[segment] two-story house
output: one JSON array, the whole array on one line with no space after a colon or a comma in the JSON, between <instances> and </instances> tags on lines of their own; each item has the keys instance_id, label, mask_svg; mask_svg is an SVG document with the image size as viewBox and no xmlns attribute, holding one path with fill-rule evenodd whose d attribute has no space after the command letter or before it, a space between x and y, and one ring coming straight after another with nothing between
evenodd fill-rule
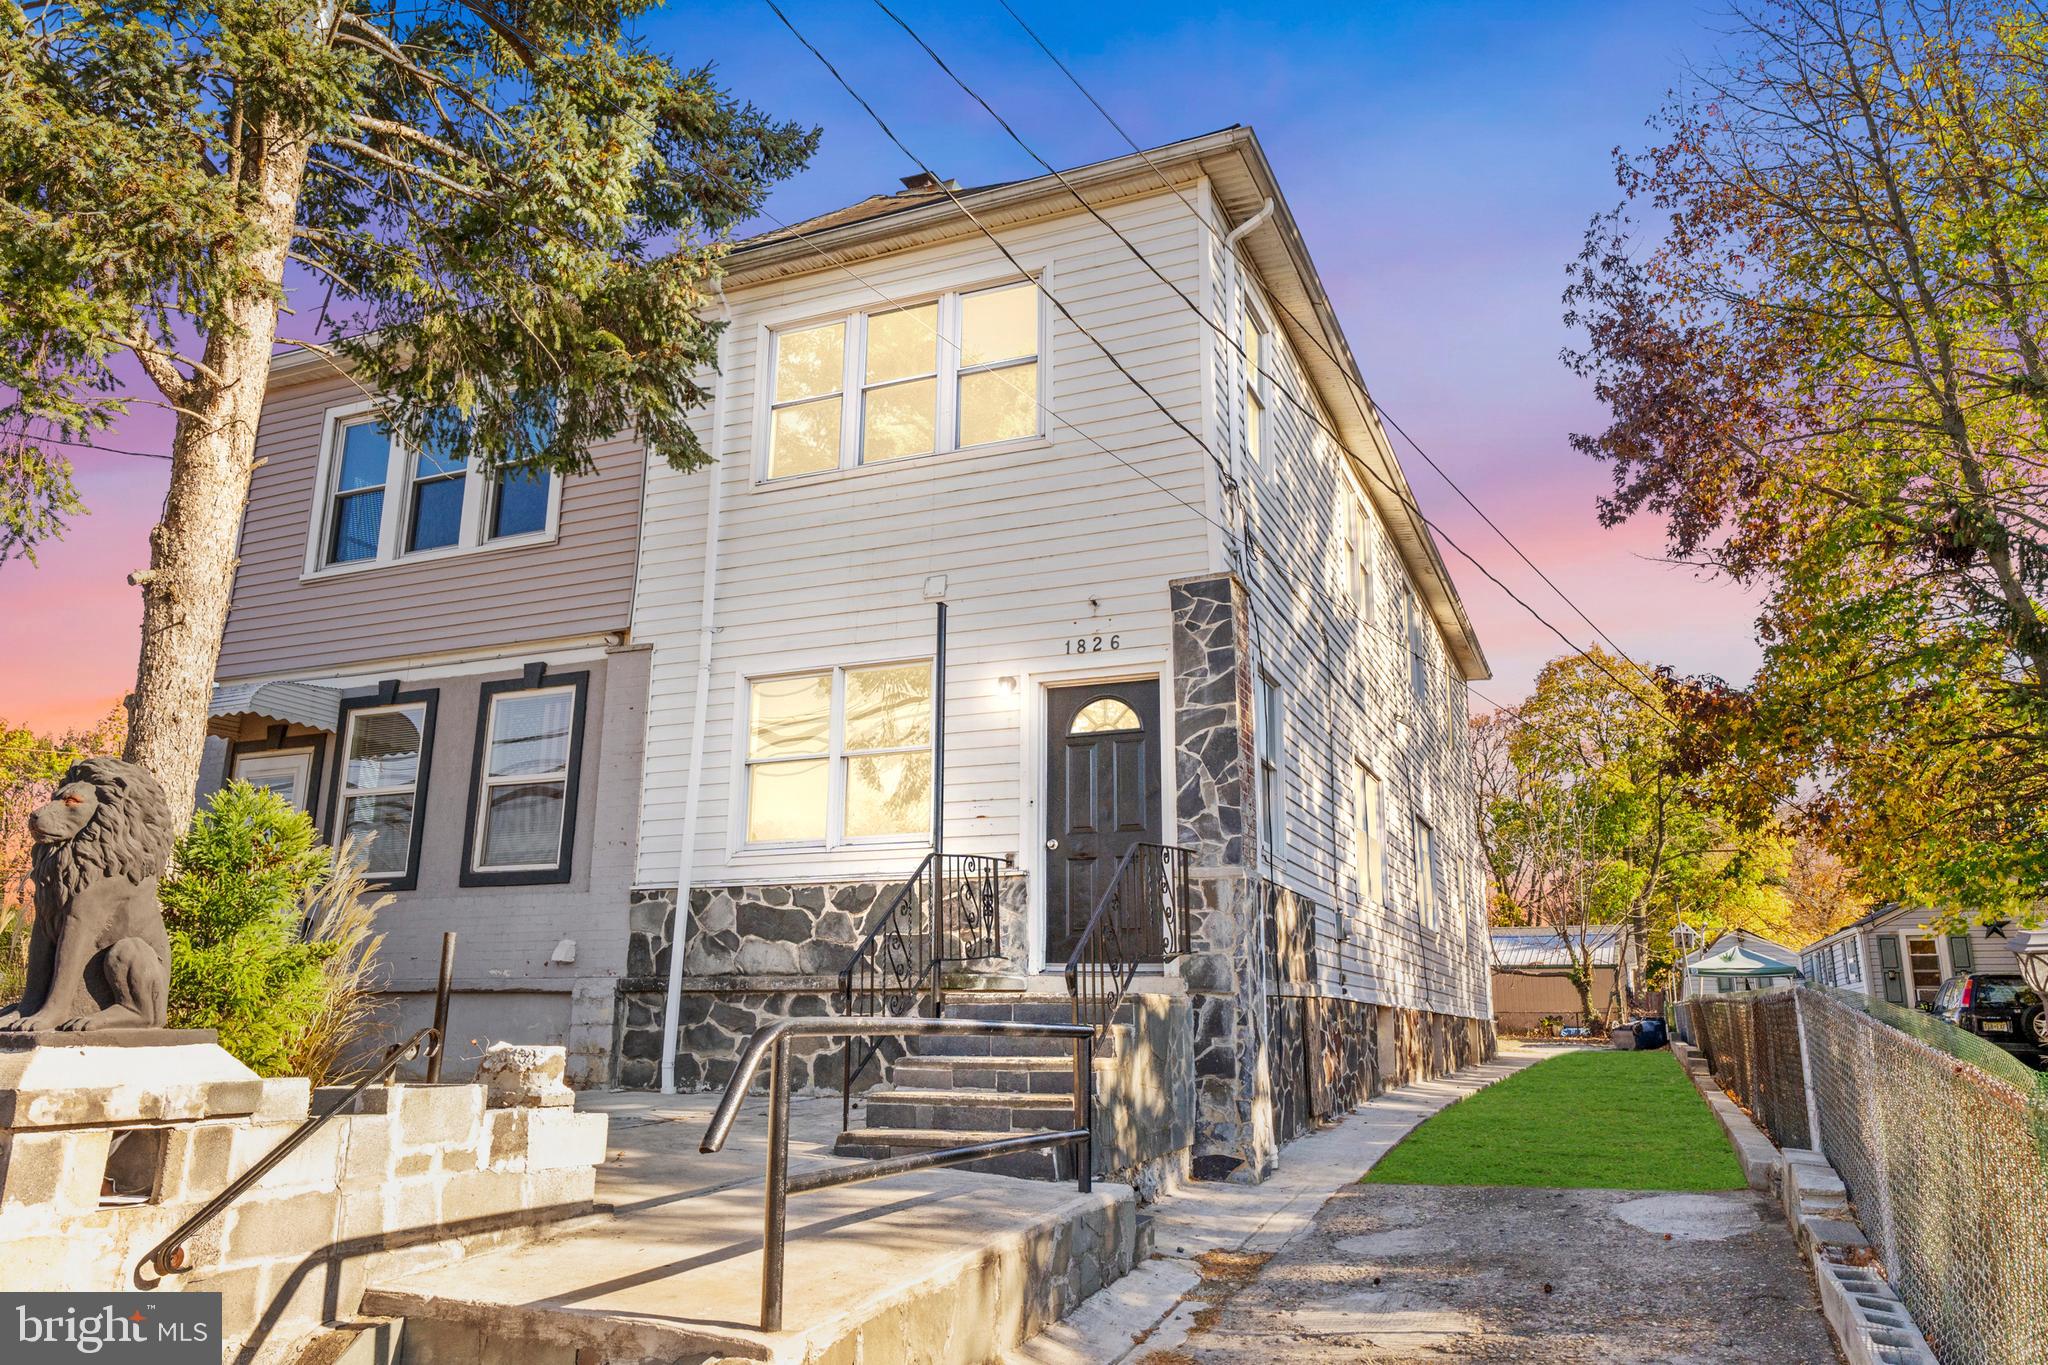
<instances>
[{"instance_id":1,"label":"two-story house","mask_svg":"<svg viewBox=\"0 0 2048 1365\"><path fill-rule=\"evenodd\" d=\"M1486 934L1465 688L1487 665L1256 138L1234 128L1064 174L964 190L928 179L737 245L727 259L716 397L698 417L709 466L686 474L637 458L630 437L598 453L594 477L505 487L377 443L369 399L318 360L281 364L273 389L215 710L234 745L225 770L297 784L329 833L366 830L399 898L386 914L393 989L417 1012L443 928L461 933L455 1036L566 1038L584 1080L688 1088L721 1083L755 1027L776 1017L903 1006L873 979L889 970L888 917L958 903L971 921L924 922L956 1001L1083 1004L1091 964L1166 1011L1180 1074L1156 1079L1187 1098L1197 1173L1261 1175L1281 1140L1391 1081L1448 1069L1491 1050ZM808 1084L838 1084L839 1052L801 1057Z\"/></svg>"}]
</instances>

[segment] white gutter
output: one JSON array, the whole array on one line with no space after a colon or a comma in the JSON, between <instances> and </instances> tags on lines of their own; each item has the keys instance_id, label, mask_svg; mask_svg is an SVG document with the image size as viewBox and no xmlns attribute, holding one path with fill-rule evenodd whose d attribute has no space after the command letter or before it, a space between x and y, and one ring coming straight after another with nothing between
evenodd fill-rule
<instances>
[{"instance_id":1,"label":"white gutter","mask_svg":"<svg viewBox=\"0 0 2048 1365\"><path fill-rule=\"evenodd\" d=\"M716 286L725 325L718 344L718 388L714 395L703 565L698 657L689 740L689 756L684 818L678 860L676 900L665 1001L659 1080L661 1094L674 1094L679 1014L694 872L694 855L699 813L703 744L712 671L712 650L716 632L715 611L722 498L726 387L724 369L732 310L720 283Z\"/></svg>"}]
</instances>

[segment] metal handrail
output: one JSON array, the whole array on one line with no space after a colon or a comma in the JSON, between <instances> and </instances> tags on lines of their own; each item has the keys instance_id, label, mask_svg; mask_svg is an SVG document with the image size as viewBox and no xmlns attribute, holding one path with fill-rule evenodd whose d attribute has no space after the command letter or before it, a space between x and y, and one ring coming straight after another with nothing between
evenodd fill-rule
<instances>
[{"instance_id":1,"label":"metal handrail","mask_svg":"<svg viewBox=\"0 0 2048 1365\"><path fill-rule=\"evenodd\" d=\"M841 1013L903 1017L919 1013L928 990L933 1018L944 1014L943 964L1001 954L1001 917L996 901L1000 859L982 855L944 854L935 849L928 852L896 892L871 930L863 937L840 976ZM847 1038L842 1059L842 1128L849 1123L852 1085L879 1053L879 1042L866 1045L856 1058L856 1038ZM919 888L927 883L928 924L905 924ZM949 888L957 882L971 896L978 895L983 905L961 910ZM872 1008L856 1010L856 976L863 980L859 991ZM946 950L954 938L961 955L949 956ZM966 936L971 927L983 936L971 943ZM986 950L974 953L965 951L973 945Z\"/></svg>"},{"instance_id":2,"label":"metal handrail","mask_svg":"<svg viewBox=\"0 0 2048 1365\"><path fill-rule=\"evenodd\" d=\"M443 1042L436 1028L428 1027L389 1048L375 1069L327 1109L311 1116L234 1181L176 1227L165 1239L147 1253L142 1261L153 1266L159 1278L188 1268L184 1244L201 1228L214 1219L329 1120L352 1104L364 1090L387 1079L400 1064L419 1055L420 1049L430 1043L437 1058Z\"/></svg>"},{"instance_id":3,"label":"metal handrail","mask_svg":"<svg viewBox=\"0 0 2048 1365\"><path fill-rule=\"evenodd\" d=\"M1191 851L1185 847L1141 842L1131 845L1119 859L1093 912L1066 961L1064 969L1075 1024L1086 1024L1099 1033L1107 1032L1142 962L1176 957L1188 951L1192 940L1188 888ZM1146 911L1158 910L1157 921L1147 918L1143 928L1156 932L1156 942L1141 942L1125 950L1123 923L1127 895Z\"/></svg>"},{"instance_id":4,"label":"metal handrail","mask_svg":"<svg viewBox=\"0 0 2048 1365\"><path fill-rule=\"evenodd\" d=\"M1072 1144L1079 1147L1076 1177L1080 1193L1092 1190L1093 1030L1083 1025L954 1019L850 1018L831 1020L785 1020L756 1032L738 1063L699 1147L707 1155L723 1148L764 1056L770 1057L768 1149L765 1178L761 1331L778 1331L782 1327L787 1195L847 1185L995 1156ZM809 1171L793 1176L788 1172L789 1046L791 1038L929 1036L1038 1036L1070 1039L1074 1048L1073 1124L1069 1129L1018 1135L974 1144Z\"/></svg>"}]
</instances>

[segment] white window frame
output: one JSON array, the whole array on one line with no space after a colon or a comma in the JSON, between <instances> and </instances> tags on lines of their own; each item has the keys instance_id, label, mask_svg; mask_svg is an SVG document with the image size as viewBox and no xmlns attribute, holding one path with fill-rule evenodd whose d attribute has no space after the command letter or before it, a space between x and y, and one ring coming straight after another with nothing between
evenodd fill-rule
<instances>
[{"instance_id":1,"label":"white window frame","mask_svg":"<svg viewBox=\"0 0 2048 1365\"><path fill-rule=\"evenodd\" d=\"M1428 639L1423 628L1424 619L1418 594L1413 585L1403 582L1404 626L1412 695L1418 705L1426 705L1428 701L1429 677L1432 662Z\"/></svg>"},{"instance_id":2,"label":"white window frame","mask_svg":"<svg viewBox=\"0 0 2048 1365\"><path fill-rule=\"evenodd\" d=\"M1260 852L1270 874L1277 877L1285 841L1284 796L1284 754L1285 698L1277 682L1262 670L1256 676L1255 758L1257 765L1258 788L1256 795Z\"/></svg>"},{"instance_id":3,"label":"white window frame","mask_svg":"<svg viewBox=\"0 0 2048 1365\"><path fill-rule=\"evenodd\" d=\"M230 779L254 782L250 773L262 775L266 769L273 773L289 773L293 779L296 798L292 803L297 811L311 811L313 795L309 790L314 752L311 748L287 749L247 751L236 755L231 765Z\"/></svg>"},{"instance_id":4,"label":"white window frame","mask_svg":"<svg viewBox=\"0 0 2048 1365\"><path fill-rule=\"evenodd\" d=\"M573 832L567 827L575 775L573 766L578 748L577 715L578 686L571 684L507 690L489 695L486 704L485 736L476 771L474 829L469 868L472 873L490 874L553 871L561 867ZM491 793L494 786L534 784L559 781L563 791L554 857L543 862L495 865L484 862ZM570 731L559 776L530 774L492 776L490 771L499 705L512 701L528 701L559 693L570 698Z\"/></svg>"},{"instance_id":5,"label":"white window frame","mask_svg":"<svg viewBox=\"0 0 2048 1365\"><path fill-rule=\"evenodd\" d=\"M338 794L334 804L335 839L340 840L347 832L349 803L353 798L410 795L413 799L411 817L405 834L406 863L399 871L371 873L373 880L407 880L417 876L413 850L419 823L422 818L425 787L419 775L430 761L430 747L434 741L430 720L431 709L425 701L399 701L388 704L354 708L347 713L339 739L335 783ZM400 712L414 714L416 731L420 737L421 751L413 783L375 788L358 788L349 783L353 730L365 718Z\"/></svg>"},{"instance_id":6,"label":"white window frame","mask_svg":"<svg viewBox=\"0 0 2048 1365\"><path fill-rule=\"evenodd\" d=\"M1275 461L1272 451L1272 428L1269 416L1269 381L1271 342L1271 329L1262 317L1248 289L1242 300L1244 335L1240 340L1244 347L1243 363L1245 422L1244 440L1249 468L1264 475Z\"/></svg>"},{"instance_id":7,"label":"white window frame","mask_svg":"<svg viewBox=\"0 0 2048 1365\"><path fill-rule=\"evenodd\" d=\"M1441 929L1442 909L1437 888L1438 859L1435 827L1421 815L1413 817L1412 827L1417 909L1420 926L1425 932L1434 933Z\"/></svg>"},{"instance_id":8,"label":"white window frame","mask_svg":"<svg viewBox=\"0 0 2048 1365\"><path fill-rule=\"evenodd\" d=\"M1374 560L1377 544L1375 524L1365 499L1348 477L1344 483L1346 494L1345 524L1347 591L1359 616L1368 623L1372 621L1375 585Z\"/></svg>"},{"instance_id":9,"label":"white window frame","mask_svg":"<svg viewBox=\"0 0 2048 1365\"><path fill-rule=\"evenodd\" d=\"M759 348L764 360L755 425L758 434L753 483L781 487L861 471L911 466L928 459L962 453L990 454L1023 448L1046 441L1050 385L1048 296L1045 271L1034 271L1028 281L1011 278L968 284L893 301L889 306L779 320L760 329ZM937 305L935 447L933 451L872 462L863 461L866 394L909 380L866 382L867 318ZM819 401L835 395L823 394L778 404L774 396L780 336L836 323L844 327L842 374L836 396L841 404L839 462L825 469L780 475L772 474L773 414L778 408ZM1037 365L1038 382L1032 430L1024 435L975 445L960 445L958 399L961 376L1000 371L1032 363ZM964 297L1028 285L1037 290L1035 353L982 365L960 366Z\"/></svg>"},{"instance_id":10,"label":"white window frame","mask_svg":"<svg viewBox=\"0 0 2048 1365\"><path fill-rule=\"evenodd\" d=\"M739 768L738 799L731 843L736 854L793 849L885 848L927 845L930 841L929 828L902 834L850 836L845 833L845 784L850 758L935 751L935 744L848 750L844 734L846 674L921 664L927 668L928 695L935 709L938 702L932 658L911 657L796 669L783 669L743 675L739 678L737 755ZM751 756L751 697L754 684L786 679L815 677L830 673L831 680L826 748L815 754L777 756L758 760ZM823 840L750 841L747 836L750 823L754 767L788 762L815 761L821 757L827 761L827 800L825 832Z\"/></svg>"},{"instance_id":11,"label":"white window frame","mask_svg":"<svg viewBox=\"0 0 2048 1365\"><path fill-rule=\"evenodd\" d=\"M1386 836L1384 787L1379 777L1369 764L1360 759L1354 761L1353 791L1355 851L1358 877L1357 887L1362 905L1372 907L1384 904L1386 880Z\"/></svg>"},{"instance_id":12,"label":"white window frame","mask_svg":"<svg viewBox=\"0 0 2048 1365\"><path fill-rule=\"evenodd\" d=\"M475 458L465 461L463 512L456 544L408 553L402 548L409 535L412 493L418 466L417 456L395 437L390 438L376 556L337 564L328 562L327 554L340 472L340 442L346 428L373 417L382 405L371 399L327 408L325 414L302 579L324 578L440 559L551 543L558 538L563 475L550 471L545 525L535 531L497 538L488 537L488 508L495 501L497 477L482 473Z\"/></svg>"}]
</instances>

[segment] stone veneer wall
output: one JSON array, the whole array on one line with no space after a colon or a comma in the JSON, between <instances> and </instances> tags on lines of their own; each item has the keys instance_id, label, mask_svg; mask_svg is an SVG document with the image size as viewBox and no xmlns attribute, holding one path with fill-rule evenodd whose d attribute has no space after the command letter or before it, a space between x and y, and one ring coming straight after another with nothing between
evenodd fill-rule
<instances>
[{"instance_id":1,"label":"stone veneer wall","mask_svg":"<svg viewBox=\"0 0 2048 1365\"><path fill-rule=\"evenodd\" d=\"M1444 1074L1494 1053L1491 1022L1323 996L1316 985L1313 903L1258 876L1255 714L1249 597L1234 575L1222 574L1171 583L1176 840L1194 850L1194 950L1181 963L1194 1014L1195 1118L1192 1168L1197 1178L1261 1180L1277 1166L1279 1146L1392 1086Z\"/></svg>"},{"instance_id":2,"label":"stone veneer wall","mask_svg":"<svg viewBox=\"0 0 2048 1365\"><path fill-rule=\"evenodd\" d=\"M839 883L730 885L693 888L678 1037L677 1088L686 1091L724 1086L745 1044L760 1027L792 1017L824 1017L838 1012L839 976L902 884L900 879ZM621 1088L652 1088L659 1083L662 1019L676 927L675 892L666 889L634 891L629 904L627 975L619 982L618 1045L614 1075ZM967 965L970 970L993 973L1014 970L1026 944L1023 877L1006 875L1002 882L1002 940L1006 955ZM796 1083L802 1089L838 1089L840 1045L825 1039L795 1044L792 1057ZM872 1084L878 1074L871 1067L860 1082Z\"/></svg>"},{"instance_id":3,"label":"stone veneer wall","mask_svg":"<svg viewBox=\"0 0 2048 1365\"><path fill-rule=\"evenodd\" d=\"M1264 1178L1278 1159L1266 1041L1269 1027L1267 948L1259 914L1262 895L1252 875L1257 855L1253 677L1245 665L1250 641L1249 600L1234 574L1176 580L1169 585L1174 723L1175 841L1193 850L1192 950L1180 964L1194 1011L1196 1091L1193 1172L1199 1178Z\"/></svg>"}]
</instances>

